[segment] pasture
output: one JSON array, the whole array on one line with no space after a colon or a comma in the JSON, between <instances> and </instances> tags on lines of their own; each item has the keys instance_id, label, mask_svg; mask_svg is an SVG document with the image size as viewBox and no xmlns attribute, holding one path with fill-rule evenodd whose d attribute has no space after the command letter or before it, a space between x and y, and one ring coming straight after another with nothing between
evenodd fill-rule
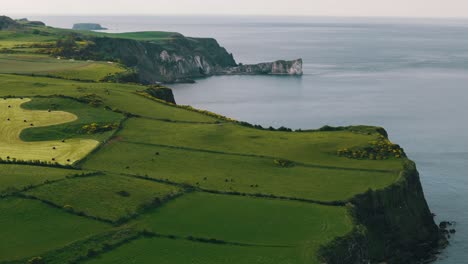
<instances>
[{"instance_id":1,"label":"pasture","mask_svg":"<svg viewBox=\"0 0 468 264\"><path fill-rule=\"evenodd\" d=\"M37 256L45 252L59 248L77 240L85 238L95 233L104 231L110 228L108 225L95 221L72 215L55 208L46 205L38 201L14 198L4 198L0 200L0 227L0 261L4 261L20 259Z\"/></svg>"},{"instance_id":2,"label":"pasture","mask_svg":"<svg viewBox=\"0 0 468 264\"><path fill-rule=\"evenodd\" d=\"M212 264L228 264L232 263L241 264L284 264L288 263L301 264L315 264L320 263L306 256L301 256L295 248L281 247L256 247L225 245L218 245L206 243L201 243L184 240L177 240L165 238L144 238L129 243L109 252L90 260L84 263L95 264L126 264L130 263L147 264L151 264L155 263L162 264L187 263Z\"/></svg>"},{"instance_id":3,"label":"pasture","mask_svg":"<svg viewBox=\"0 0 468 264\"><path fill-rule=\"evenodd\" d=\"M9 191L16 191L21 190L28 187L56 180L63 179L67 176L81 173L84 171L79 171L75 170L54 168L43 167L26 165L8 164L0 164L0 194Z\"/></svg>"},{"instance_id":4,"label":"pasture","mask_svg":"<svg viewBox=\"0 0 468 264\"><path fill-rule=\"evenodd\" d=\"M199 150L215 151L220 153L265 156L273 158L280 158L310 165L318 165L342 168L371 169L378 170L401 170L401 160L393 159L383 161L369 160L355 160L336 156L337 150L345 148L352 148L357 146L366 145L370 142L377 139L379 135L377 133L367 134L345 131L319 132L286 132L261 130L245 127L232 123L206 124L200 124L173 122L164 122L156 120L142 119L130 119L124 125L125 129L118 135L132 142L151 144L163 144L168 146L181 147Z\"/></svg>"},{"instance_id":5,"label":"pasture","mask_svg":"<svg viewBox=\"0 0 468 264\"><path fill-rule=\"evenodd\" d=\"M32 100L21 105L21 107L27 110L36 110L47 111L50 109L54 111L61 111L71 113L77 116L77 119L71 122L43 127L30 127L21 131L20 138L25 141L34 141L59 140L77 137L97 140L101 142L109 137L112 131L97 133L87 133L83 130L83 126L94 123L101 124L118 124L123 120L124 115L103 109L101 105L91 106L94 101L101 100L98 96L90 96L90 102L88 104L67 98L53 97L39 97ZM85 98L86 101L88 97L85 95L78 98Z\"/></svg>"},{"instance_id":6,"label":"pasture","mask_svg":"<svg viewBox=\"0 0 468 264\"><path fill-rule=\"evenodd\" d=\"M142 143L131 143L127 141L128 137L118 137L108 144L84 163L82 167L86 169L108 171L114 173L122 172L185 184L204 189L225 192L236 192L252 194L263 194L324 201L334 201L351 199L354 195L372 189L384 188L396 180L399 172L383 172L368 170L351 170L298 165L288 168L284 168L275 164L273 158L267 158L238 155L231 155L166 147ZM115 153L125 153L125 155L115 155Z\"/></svg>"},{"instance_id":7,"label":"pasture","mask_svg":"<svg viewBox=\"0 0 468 264\"><path fill-rule=\"evenodd\" d=\"M75 79L89 81L100 81L108 75L112 75L126 71L126 69L114 63L87 61L79 61L64 59L59 59L45 55L29 54L0 54L0 73L30 74L43 75L67 79Z\"/></svg>"},{"instance_id":8,"label":"pasture","mask_svg":"<svg viewBox=\"0 0 468 264\"><path fill-rule=\"evenodd\" d=\"M285 201L237 196L200 193L191 193L168 203L141 217L136 221L147 229L160 234L170 234L185 237L189 236L207 238L213 238L225 241L257 245L302 247L304 250L313 251L318 245L323 244L337 236L343 236L352 230L351 220L344 207L328 206L292 201Z\"/></svg>"},{"instance_id":9,"label":"pasture","mask_svg":"<svg viewBox=\"0 0 468 264\"><path fill-rule=\"evenodd\" d=\"M25 142L20 139L20 134L23 129L34 127L48 126L75 121L77 116L68 112L58 111L32 111L23 109L21 105L31 100L29 99L16 99L8 99L0 100L0 133L2 136L0 139L0 158L4 160L15 160L33 161L37 160L51 163L72 164L84 157L96 147L100 143L96 140L72 138L63 142L59 140L34 142Z\"/></svg>"},{"instance_id":10,"label":"pasture","mask_svg":"<svg viewBox=\"0 0 468 264\"><path fill-rule=\"evenodd\" d=\"M65 209L90 216L114 222L132 217L147 207L157 205L170 197L178 195L181 191L178 187L117 175L93 175L95 176L78 177L38 187L26 192L26 195L45 200Z\"/></svg>"}]
</instances>

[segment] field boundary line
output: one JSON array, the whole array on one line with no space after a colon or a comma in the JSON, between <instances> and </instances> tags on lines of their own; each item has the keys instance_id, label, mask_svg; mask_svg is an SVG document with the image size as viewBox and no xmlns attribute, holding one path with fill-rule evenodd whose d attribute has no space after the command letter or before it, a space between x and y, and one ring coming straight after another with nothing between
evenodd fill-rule
<instances>
[{"instance_id":1,"label":"field boundary line","mask_svg":"<svg viewBox=\"0 0 468 264\"><path fill-rule=\"evenodd\" d=\"M348 201L339 201L341 200L333 201L322 201L310 199L293 197L282 196L278 196L273 194L251 193L233 192L227 192L215 190L201 188L196 186L184 183L179 183L159 178L155 178L148 176L144 176L132 174L120 173L119 175L151 181L180 187L186 189L188 193L195 191L223 195L240 196L256 198L273 199L277 200L292 201L310 203L322 205L327 206L345 206ZM107 173L113 173L106 171L101 171Z\"/></svg>"},{"instance_id":2,"label":"field boundary line","mask_svg":"<svg viewBox=\"0 0 468 264\"><path fill-rule=\"evenodd\" d=\"M264 155L229 152L220 151L194 148L179 146L161 144L153 143L146 143L126 140L122 140L122 142L139 145L147 145L161 147L165 148L182 150L189 151L198 152L236 156L250 157L257 158L271 159L273 160L278 159L282 159L284 158ZM400 171L392 170L366 169L355 168L332 166L321 165L299 162L298 162L291 160L294 164L299 166L306 167L324 169L354 171L376 172L383 173L396 173Z\"/></svg>"}]
</instances>

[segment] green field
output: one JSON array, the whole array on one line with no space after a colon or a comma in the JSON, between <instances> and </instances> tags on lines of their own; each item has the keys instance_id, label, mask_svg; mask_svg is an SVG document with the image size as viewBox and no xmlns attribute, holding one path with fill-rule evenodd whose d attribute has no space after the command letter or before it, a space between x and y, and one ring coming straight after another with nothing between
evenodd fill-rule
<instances>
[{"instance_id":1,"label":"green field","mask_svg":"<svg viewBox=\"0 0 468 264\"><path fill-rule=\"evenodd\" d=\"M94 233L103 231L109 228L108 225L69 214L36 201L12 198L5 198L0 200L0 227L0 254L0 261L13 260L37 256L44 252L65 246L69 243L77 240L86 238Z\"/></svg>"},{"instance_id":2,"label":"green field","mask_svg":"<svg viewBox=\"0 0 468 264\"><path fill-rule=\"evenodd\" d=\"M324 132L308 132L296 133L261 130L243 127L232 123L204 124L171 123L145 119L132 119L125 123L125 129L118 135L131 142L154 144L158 144L202 150L217 151L215 152L264 156L282 158L311 165L319 165L344 168L375 169L382 170L400 170L401 160L387 160L383 161L367 160L355 160L343 158L336 155L338 149L355 147L361 145L365 145L380 136L376 133L370 135L356 133L348 131Z\"/></svg>"},{"instance_id":3,"label":"green field","mask_svg":"<svg viewBox=\"0 0 468 264\"><path fill-rule=\"evenodd\" d=\"M231 263L242 264L297 264L314 264L318 262L312 262L305 256L301 256L294 248L272 247L255 247L235 246L217 245L180 240L175 240L163 238L153 238L149 239L141 239L125 245L115 250L98 257L85 263L96 264L126 264L130 263L147 264L151 264L155 263L162 264L185 263L214 264L227 264Z\"/></svg>"},{"instance_id":4,"label":"green field","mask_svg":"<svg viewBox=\"0 0 468 264\"><path fill-rule=\"evenodd\" d=\"M65 178L66 176L78 174L82 173L82 171L64 169L43 167L25 165L5 164L0 164L0 194L7 191L15 191L20 190L27 187L36 185L44 183L44 182L53 181Z\"/></svg>"},{"instance_id":5,"label":"green field","mask_svg":"<svg viewBox=\"0 0 468 264\"><path fill-rule=\"evenodd\" d=\"M109 110L104 110L102 106L98 106L94 107L68 98L61 98L50 97L46 98L36 98L20 106L23 108L29 110L41 110L45 111L52 108L55 111L62 111L71 113L77 116L76 120L68 123L43 127L31 127L24 130L20 133L20 138L25 141L34 141L59 140L76 137L91 139L102 141L108 138L114 131L110 131L101 133L94 133L90 134L82 131L82 127L93 123L102 124L118 124L123 120L124 116L121 114L113 112Z\"/></svg>"},{"instance_id":6,"label":"green field","mask_svg":"<svg viewBox=\"0 0 468 264\"><path fill-rule=\"evenodd\" d=\"M53 57L55 47L59 48L57 40L66 38L71 32L80 35L74 49L93 44L86 41L86 36L132 39L136 41L157 42L165 49L177 48L181 41L197 42L170 32L146 32L111 34L96 32L75 32L68 30L37 26L13 32L0 30L0 263L24 263L33 257L44 257L46 263L192 263L289 264L324 263L317 250L350 233L356 226L348 203L357 195L373 190L383 189L399 181L405 158L391 157L386 159L350 158L337 154L341 150L363 149L384 138L382 131L373 127L355 127L333 131L288 132L253 128L228 118L184 107L166 104L142 93L149 87L143 84L119 83L117 79L102 79L110 75L128 73L128 68L116 62L92 61L80 56L80 60Z\"/></svg>"},{"instance_id":7,"label":"green field","mask_svg":"<svg viewBox=\"0 0 468 264\"><path fill-rule=\"evenodd\" d=\"M187 184L209 190L228 192L237 192L253 194L257 193L324 201L346 200L371 188L376 189L382 188L395 181L398 176L398 172L387 172L339 169L302 166L298 165L290 168L284 168L277 166L272 158L264 158L235 155L230 155L188 150L136 143L127 143L125 137L117 136L117 139L95 154L83 164L84 168L92 170L101 170L115 173L124 172L157 179ZM115 155L115 153L126 153L126 155ZM178 166L182 161L185 166Z\"/></svg>"},{"instance_id":8,"label":"green field","mask_svg":"<svg viewBox=\"0 0 468 264\"><path fill-rule=\"evenodd\" d=\"M114 222L133 216L146 206L150 205L156 201L162 201L168 197L177 195L181 190L173 186L116 175L99 175L87 177L79 177L42 186L31 190L24 194L48 201L58 206L63 207L76 212L81 212L87 215Z\"/></svg>"},{"instance_id":9,"label":"green field","mask_svg":"<svg viewBox=\"0 0 468 264\"><path fill-rule=\"evenodd\" d=\"M30 54L0 54L0 73L32 74L39 75L44 75L67 79L75 79L91 81L98 81L109 75L120 73L126 71L125 68L113 63L88 61L79 61L53 58L49 56Z\"/></svg>"},{"instance_id":10,"label":"green field","mask_svg":"<svg viewBox=\"0 0 468 264\"><path fill-rule=\"evenodd\" d=\"M289 246L300 247L307 251L313 251L316 246L337 236L342 236L351 231L352 224L345 208L333 206L326 206L300 202L250 198L246 197L200 193L193 193L175 200L141 217L138 222L148 229L157 233L210 238L214 238L226 241L258 245L281 246Z\"/></svg>"}]
</instances>

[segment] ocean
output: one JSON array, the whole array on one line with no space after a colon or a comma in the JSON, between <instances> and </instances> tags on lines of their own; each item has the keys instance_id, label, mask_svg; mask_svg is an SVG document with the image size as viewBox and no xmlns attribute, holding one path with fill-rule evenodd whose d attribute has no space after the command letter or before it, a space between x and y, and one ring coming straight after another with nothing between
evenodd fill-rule
<instances>
[{"instance_id":1,"label":"ocean","mask_svg":"<svg viewBox=\"0 0 468 264\"><path fill-rule=\"evenodd\" d=\"M450 240L451 245L439 256L438 264L452 264L465 263L468 258L468 31L468 20L446 19L295 17L189 17L167 16L151 17L123 16L117 17L27 16L42 21L52 26L69 28L76 22L99 22L111 32L122 32L155 30L179 32L187 36L216 38L228 51L233 53L238 63L253 63L283 59L304 58L304 77L270 76L223 76L197 80L197 84L180 84L172 86L177 102L216 112L238 119L265 126L300 128L304 129L320 127L324 125L355 125L362 124L382 126L386 128L392 141L402 145L410 157L417 163L427 201L437 221L447 220L456 222L457 233Z\"/></svg>"}]
</instances>

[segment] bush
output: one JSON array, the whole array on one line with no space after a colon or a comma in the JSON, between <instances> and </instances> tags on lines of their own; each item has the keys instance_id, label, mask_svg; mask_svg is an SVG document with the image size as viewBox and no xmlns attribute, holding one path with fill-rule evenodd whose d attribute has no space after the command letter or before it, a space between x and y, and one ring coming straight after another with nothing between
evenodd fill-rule
<instances>
[{"instance_id":1,"label":"bush","mask_svg":"<svg viewBox=\"0 0 468 264\"><path fill-rule=\"evenodd\" d=\"M356 159L363 159L380 160L387 159L391 157L398 158L403 158L407 156L404 151L399 145L391 143L384 135L380 135L376 141L371 141L368 146L364 147L348 149L346 148L338 150L337 153L338 156L346 157Z\"/></svg>"},{"instance_id":2,"label":"bush","mask_svg":"<svg viewBox=\"0 0 468 264\"><path fill-rule=\"evenodd\" d=\"M276 159L275 158L274 163L277 165L284 168L291 167L293 167L295 165L294 162L288 160L282 159Z\"/></svg>"},{"instance_id":3,"label":"bush","mask_svg":"<svg viewBox=\"0 0 468 264\"><path fill-rule=\"evenodd\" d=\"M104 124L92 123L93 124L85 125L82 128L82 129L81 133L92 134L102 133L104 132L111 131L119 127L119 124L117 123Z\"/></svg>"},{"instance_id":4,"label":"bush","mask_svg":"<svg viewBox=\"0 0 468 264\"><path fill-rule=\"evenodd\" d=\"M33 257L32 259L28 260L28 264L43 264L45 263L42 257Z\"/></svg>"}]
</instances>

